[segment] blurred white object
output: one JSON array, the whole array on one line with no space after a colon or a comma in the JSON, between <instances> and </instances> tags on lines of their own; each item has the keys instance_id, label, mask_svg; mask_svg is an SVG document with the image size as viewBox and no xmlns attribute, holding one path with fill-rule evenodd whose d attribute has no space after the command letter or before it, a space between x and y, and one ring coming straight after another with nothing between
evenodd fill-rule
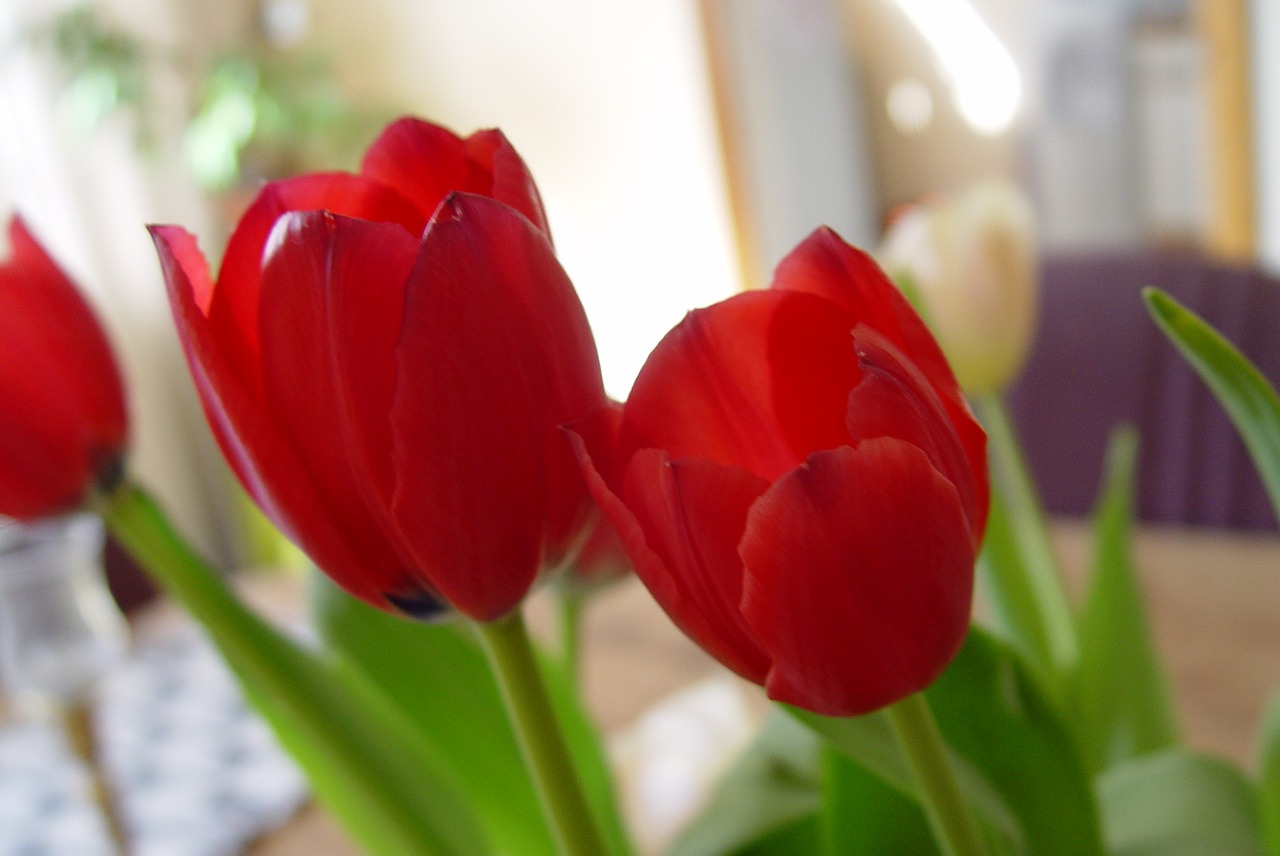
<instances>
[{"instance_id":1,"label":"blurred white object","mask_svg":"<svg viewBox=\"0 0 1280 856\"><path fill-rule=\"evenodd\" d=\"M977 132L991 136L1002 134L1012 126L1021 105L1023 90L1020 74L1010 53L968 0L897 0L898 5L930 46L951 87L956 107L966 122Z\"/></svg>"},{"instance_id":2,"label":"blurred white object","mask_svg":"<svg viewBox=\"0 0 1280 856\"><path fill-rule=\"evenodd\" d=\"M890 274L904 283L921 305L925 317L948 358L962 387L970 393L989 393L1001 390L1015 378L1029 350L1036 322L1037 294L1037 246L1033 211L1024 193L1011 182L992 180L973 185L961 193L912 208L893 221L882 244L878 259Z\"/></svg>"},{"instance_id":3,"label":"blurred white object","mask_svg":"<svg viewBox=\"0 0 1280 856\"><path fill-rule=\"evenodd\" d=\"M106 586L102 562L104 536L101 522L92 515L73 515L29 525L0 521L0 689L19 707L38 705L58 707L83 701L97 681L121 660L126 649L127 627Z\"/></svg>"},{"instance_id":4,"label":"blurred white object","mask_svg":"<svg viewBox=\"0 0 1280 856\"><path fill-rule=\"evenodd\" d=\"M311 29L311 11L307 0L264 0L259 7L260 26L267 40L273 47L284 49L295 47L304 41Z\"/></svg>"},{"instance_id":5,"label":"blurred white object","mask_svg":"<svg viewBox=\"0 0 1280 856\"><path fill-rule=\"evenodd\" d=\"M704 680L659 702L613 741L613 755L626 809L642 853L659 853L701 808L725 769L760 729L760 716L753 714L743 683L726 674Z\"/></svg>"}]
</instances>

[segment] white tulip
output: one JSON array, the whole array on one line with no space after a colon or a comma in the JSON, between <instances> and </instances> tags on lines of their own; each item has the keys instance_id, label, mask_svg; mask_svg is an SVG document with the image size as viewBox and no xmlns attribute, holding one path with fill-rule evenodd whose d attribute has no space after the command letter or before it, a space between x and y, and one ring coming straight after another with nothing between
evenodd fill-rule
<instances>
[{"instance_id":1,"label":"white tulip","mask_svg":"<svg viewBox=\"0 0 1280 856\"><path fill-rule=\"evenodd\" d=\"M949 360L962 387L971 394L1001 391L1015 378L1026 357L1034 331L1037 305L1036 248L1034 217L1028 200L1018 187L1005 181L989 181L974 185L957 195L912 208L893 222L885 236L878 258L890 276L906 283Z\"/></svg>"}]
</instances>

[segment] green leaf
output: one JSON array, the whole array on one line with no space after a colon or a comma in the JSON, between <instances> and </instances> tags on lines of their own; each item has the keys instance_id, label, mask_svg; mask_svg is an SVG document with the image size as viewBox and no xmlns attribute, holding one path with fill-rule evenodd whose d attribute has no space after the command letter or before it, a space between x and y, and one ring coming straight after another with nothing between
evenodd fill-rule
<instances>
[{"instance_id":1,"label":"green leaf","mask_svg":"<svg viewBox=\"0 0 1280 856\"><path fill-rule=\"evenodd\" d=\"M322 576L316 576L311 604L318 629L327 645L369 676L415 725L481 817L496 846L503 852L544 856L555 854L555 845L485 653L468 626L457 621L432 624L401 621L350 596ZM611 852L618 856L629 854L629 841L618 812L611 778L596 729L579 701L573 683L552 657L540 659L550 696L578 773Z\"/></svg>"},{"instance_id":2,"label":"green leaf","mask_svg":"<svg viewBox=\"0 0 1280 856\"><path fill-rule=\"evenodd\" d=\"M487 836L446 773L406 719L365 678L329 658L299 646L247 609L223 580L183 543L155 504L138 488L126 484L98 505L115 539L205 627L210 637L255 704L308 775L316 794L369 852L389 856L475 856L492 853Z\"/></svg>"},{"instance_id":3,"label":"green leaf","mask_svg":"<svg viewBox=\"0 0 1280 856\"><path fill-rule=\"evenodd\" d=\"M975 809L987 835L1005 850L1043 856L1099 856L1102 852L1097 812L1091 787L1072 735L1038 683L1010 648L974 627L958 657L925 693L953 755L961 788ZM882 714L846 719L832 719L797 711L796 716L892 786L914 796L909 769Z\"/></svg>"},{"instance_id":4,"label":"green leaf","mask_svg":"<svg viewBox=\"0 0 1280 856\"><path fill-rule=\"evenodd\" d=\"M1233 346L1201 319L1162 291L1148 288L1144 294L1149 310L1159 326L1211 389L1234 423L1252 457L1276 512L1280 517L1280 398L1265 377Z\"/></svg>"},{"instance_id":5,"label":"green leaf","mask_svg":"<svg viewBox=\"0 0 1280 856\"><path fill-rule=\"evenodd\" d=\"M819 804L818 737L791 717L776 710L752 744L735 761L720 780L705 809L684 830L668 852L668 856L734 856L817 852L815 847L797 850L773 849L781 842L790 847L796 837L816 836Z\"/></svg>"},{"instance_id":6,"label":"green leaf","mask_svg":"<svg viewBox=\"0 0 1280 856\"><path fill-rule=\"evenodd\" d=\"M843 753L830 747L824 747L822 754L823 788L823 829L825 852L831 856L850 853L875 854L912 854L916 856L940 856L921 804L889 784Z\"/></svg>"},{"instance_id":7,"label":"green leaf","mask_svg":"<svg viewBox=\"0 0 1280 856\"><path fill-rule=\"evenodd\" d=\"M1252 788L1237 769L1219 760L1175 748L1142 758L1111 770L1098 780L1109 852L1121 856L1265 856L1258 829L1258 809Z\"/></svg>"},{"instance_id":8,"label":"green leaf","mask_svg":"<svg viewBox=\"0 0 1280 856\"><path fill-rule=\"evenodd\" d=\"M988 433L988 451L991 474L991 499L987 527L978 563L978 574L983 593L992 605L992 629L1018 649L1056 700L1064 698L1080 654L1073 615L1050 539L1045 513L1003 402L995 395L976 399L973 403Z\"/></svg>"},{"instance_id":9,"label":"green leaf","mask_svg":"<svg viewBox=\"0 0 1280 856\"><path fill-rule=\"evenodd\" d=\"M898 743L891 724L882 711L858 717L838 718L821 716L799 708L785 707L792 715L826 739L830 745L864 767L888 786L913 800L919 800L910 766ZM1021 825L1011 808L987 779L963 756L953 751L951 758L961 789L977 814L986 834L1005 841L1010 852L1025 853Z\"/></svg>"},{"instance_id":10,"label":"green leaf","mask_svg":"<svg viewBox=\"0 0 1280 856\"><path fill-rule=\"evenodd\" d=\"M467 626L460 623L423 624L401 620L350 596L318 573L312 587L312 612L316 627L326 645L374 682L413 724L480 816L496 846L504 852L546 856L554 856L556 849L499 692L483 650Z\"/></svg>"},{"instance_id":11,"label":"green leaf","mask_svg":"<svg viewBox=\"0 0 1280 856\"><path fill-rule=\"evenodd\" d=\"M926 693L948 743L986 777L1018 818L1030 854L1073 856L1102 853L1098 816L1091 783L1070 731L1031 674L1013 651L993 638L976 631L971 633L959 656Z\"/></svg>"},{"instance_id":12,"label":"green leaf","mask_svg":"<svg viewBox=\"0 0 1280 856\"><path fill-rule=\"evenodd\" d=\"M1258 775L1259 779L1258 786L1262 816L1261 823L1267 851L1271 856L1280 856L1280 693L1272 696L1262 721L1259 743Z\"/></svg>"},{"instance_id":13,"label":"green leaf","mask_svg":"<svg viewBox=\"0 0 1280 856\"><path fill-rule=\"evenodd\" d=\"M1137 452L1137 435L1132 429L1123 429L1113 433L1108 452L1104 493L1095 513L1095 552L1092 578L1079 619L1081 655L1076 688L1080 731L1089 762L1099 771L1132 758L1172 746L1178 739L1170 691L1150 636L1131 546L1132 484Z\"/></svg>"},{"instance_id":14,"label":"green leaf","mask_svg":"<svg viewBox=\"0 0 1280 856\"><path fill-rule=\"evenodd\" d=\"M733 854L733 856L798 856L817 853L821 845L819 818L814 814L799 819L773 832Z\"/></svg>"}]
</instances>

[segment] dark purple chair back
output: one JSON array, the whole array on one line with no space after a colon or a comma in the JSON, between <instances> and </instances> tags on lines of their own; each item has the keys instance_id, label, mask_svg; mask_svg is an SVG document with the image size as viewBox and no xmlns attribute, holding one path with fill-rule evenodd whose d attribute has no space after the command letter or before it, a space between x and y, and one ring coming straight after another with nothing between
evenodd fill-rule
<instances>
[{"instance_id":1,"label":"dark purple chair back","mask_svg":"<svg viewBox=\"0 0 1280 856\"><path fill-rule=\"evenodd\" d=\"M1007 399L1035 477L1051 514L1074 516L1089 514L1098 493L1107 436L1114 426L1127 422L1139 429L1141 446L1136 497L1138 517L1145 521L1244 529L1276 529L1276 516L1241 441L1217 401L1151 321L1139 293L1144 286L1158 286L1202 316L1245 353L1276 384L1280 379L1280 282L1257 271L1214 263L1188 253L1049 258L1042 266L1042 301L1038 335L1027 366Z\"/></svg>"}]
</instances>

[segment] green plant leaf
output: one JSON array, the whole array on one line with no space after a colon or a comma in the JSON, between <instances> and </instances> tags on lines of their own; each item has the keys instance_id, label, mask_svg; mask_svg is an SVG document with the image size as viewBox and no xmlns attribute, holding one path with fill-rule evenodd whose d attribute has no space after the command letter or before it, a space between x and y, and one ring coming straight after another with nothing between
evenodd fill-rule
<instances>
[{"instance_id":1,"label":"green plant leaf","mask_svg":"<svg viewBox=\"0 0 1280 856\"><path fill-rule=\"evenodd\" d=\"M1259 738L1258 779L1259 801L1261 808L1261 823L1268 856L1280 856L1280 692L1272 696L1262 720Z\"/></svg>"},{"instance_id":2,"label":"green plant leaf","mask_svg":"<svg viewBox=\"0 0 1280 856\"><path fill-rule=\"evenodd\" d=\"M824 717L799 708L785 707L792 715L826 739L830 745L864 767L888 786L918 802L918 797L911 769L888 719L882 712L847 718ZM965 757L953 751L951 758L961 789L977 814L986 837L1004 842L1002 849L1012 853L1026 853L1023 830L1019 821L1011 808L987 779Z\"/></svg>"},{"instance_id":3,"label":"green plant leaf","mask_svg":"<svg viewBox=\"0 0 1280 856\"><path fill-rule=\"evenodd\" d=\"M348 595L326 578L317 574L312 585L312 615L324 644L366 675L413 723L481 817L495 845L504 852L546 856L554 856L556 849L499 692L482 648L467 626L459 622L432 624L403 621Z\"/></svg>"},{"instance_id":4,"label":"green plant leaf","mask_svg":"<svg viewBox=\"0 0 1280 856\"><path fill-rule=\"evenodd\" d=\"M987 527L977 566L981 590L992 606L992 629L1019 651L1056 701L1064 699L1080 654L1073 615L1050 539L1046 516L1004 404L996 395L975 399L974 406L988 433L988 451L991 474L991 498Z\"/></svg>"},{"instance_id":5,"label":"green plant leaf","mask_svg":"<svg viewBox=\"0 0 1280 856\"><path fill-rule=\"evenodd\" d=\"M706 807L681 834L668 852L668 856L735 856L816 852L817 815L820 804L818 758L819 740L813 732L780 711L775 711L753 743L739 756L721 778ZM799 837L811 846L806 849L775 849L795 846Z\"/></svg>"},{"instance_id":6,"label":"green plant leaf","mask_svg":"<svg viewBox=\"0 0 1280 856\"><path fill-rule=\"evenodd\" d=\"M1024 664L1008 646L974 627L959 655L926 694L952 754L962 789L975 809L990 842L1004 851L1048 856L1101 856L1101 834L1091 786L1071 733ZM849 755L895 788L914 796L910 773L886 720L879 714L848 719L831 719L796 710L796 715Z\"/></svg>"},{"instance_id":7,"label":"green plant leaf","mask_svg":"<svg viewBox=\"0 0 1280 856\"><path fill-rule=\"evenodd\" d=\"M911 853L915 856L940 856L923 809L918 802L892 786L843 753L827 745L822 752L822 794L823 802L822 829L826 854L833 856L850 853L877 854Z\"/></svg>"},{"instance_id":8,"label":"green plant leaf","mask_svg":"<svg viewBox=\"0 0 1280 856\"><path fill-rule=\"evenodd\" d=\"M733 856L798 856L817 853L821 845L820 837L819 820L816 814L803 817L773 832L733 854Z\"/></svg>"},{"instance_id":9,"label":"green plant leaf","mask_svg":"<svg viewBox=\"0 0 1280 856\"><path fill-rule=\"evenodd\" d=\"M1280 399L1271 384L1239 351L1201 319L1164 292L1149 288L1144 291L1144 297L1154 320L1215 394L1240 433L1266 488L1275 512L1280 516Z\"/></svg>"},{"instance_id":10,"label":"green plant leaf","mask_svg":"<svg viewBox=\"0 0 1280 856\"><path fill-rule=\"evenodd\" d=\"M1265 856L1259 832L1258 808L1254 791L1239 770L1220 760L1173 748L1114 768L1099 779L1099 788L1109 852L1118 856Z\"/></svg>"},{"instance_id":11,"label":"green plant leaf","mask_svg":"<svg viewBox=\"0 0 1280 856\"><path fill-rule=\"evenodd\" d=\"M1150 635L1132 552L1132 486L1138 443L1135 431L1121 428L1112 435L1108 451L1104 491L1094 515L1095 547L1092 577L1079 619L1081 657L1076 684L1076 711L1085 754L1096 771L1176 744L1178 737L1170 690Z\"/></svg>"},{"instance_id":12,"label":"green plant leaf","mask_svg":"<svg viewBox=\"0 0 1280 856\"><path fill-rule=\"evenodd\" d=\"M468 626L460 622L420 623L401 621L350 596L320 575L313 584L312 609L316 624L326 644L370 677L416 726L481 817L493 841L503 852L544 856L555 854L555 846L498 687L480 643ZM540 659L550 696L574 762L611 853L620 856L629 854L628 838L618 812L611 777L596 730L563 669L549 656Z\"/></svg>"},{"instance_id":13,"label":"green plant leaf","mask_svg":"<svg viewBox=\"0 0 1280 856\"><path fill-rule=\"evenodd\" d=\"M253 702L306 772L316 794L369 852L389 856L478 856L492 853L488 837L447 773L412 726L369 681L331 658L297 645L245 607L224 581L182 542L149 496L128 483L97 505L116 540L201 623Z\"/></svg>"}]
</instances>

